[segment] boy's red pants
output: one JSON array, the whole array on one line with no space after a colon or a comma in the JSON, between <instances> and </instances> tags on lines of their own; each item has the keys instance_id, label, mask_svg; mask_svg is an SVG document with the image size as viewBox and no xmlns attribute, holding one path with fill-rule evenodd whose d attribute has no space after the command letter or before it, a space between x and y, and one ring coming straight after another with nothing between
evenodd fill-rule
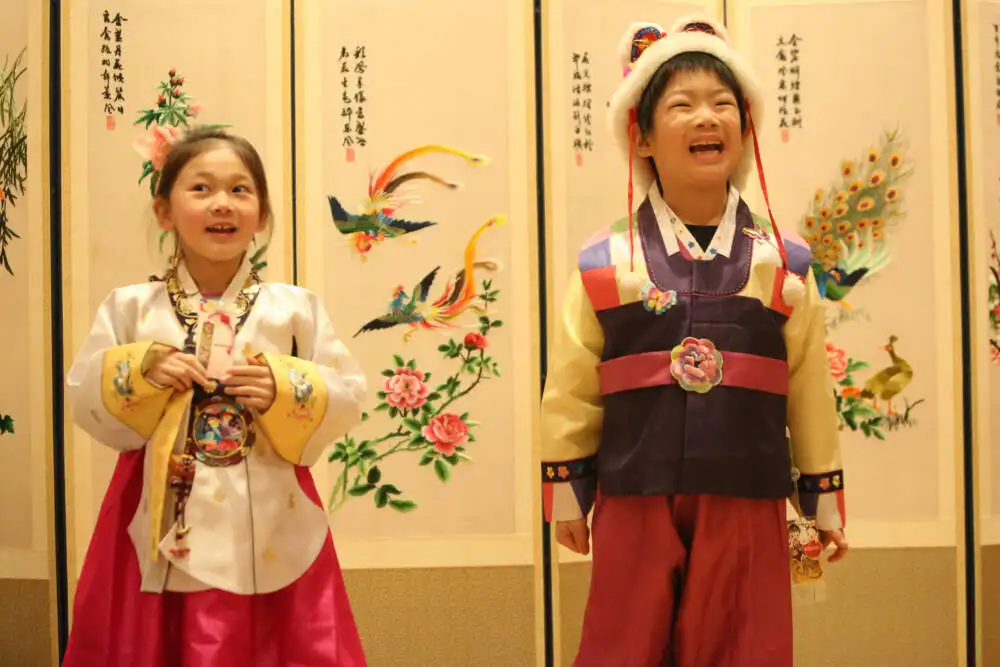
<instances>
[{"instance_id":1,"label":"boy's red pants","mask_svg":"<svg viewBox=\"0 0 1000 667\"><path fill-rule=\"evenodd\" d=\"M792 616L785 500L756 500L714 496L599 497L593 519L593 562L591 586L583 625L581 645L573 667L792 667Z\"/></svg>"}]
</instances>

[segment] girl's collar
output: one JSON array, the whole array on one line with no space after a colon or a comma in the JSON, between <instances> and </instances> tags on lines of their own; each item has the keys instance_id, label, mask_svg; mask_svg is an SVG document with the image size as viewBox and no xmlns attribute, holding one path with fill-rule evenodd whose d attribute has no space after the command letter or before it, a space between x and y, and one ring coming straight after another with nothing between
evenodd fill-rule
<instances>
[{"instance_id":1,"label":"girl's collar","mask_svg":"<svg viewBox=\"0 0 1000 667\"><path fill-rule=\"evenodd\" d=\"M233 303L246 286L249 278L253 277L255 281L259 280L247 254L245 254L236 273L230 281L227 288L219 297L219 304ZM182 256L177 265L177 276L181 289L186 296L192 297L196 295L201 296L201 293L190 273Z\"/></svg>"}]
</instances>

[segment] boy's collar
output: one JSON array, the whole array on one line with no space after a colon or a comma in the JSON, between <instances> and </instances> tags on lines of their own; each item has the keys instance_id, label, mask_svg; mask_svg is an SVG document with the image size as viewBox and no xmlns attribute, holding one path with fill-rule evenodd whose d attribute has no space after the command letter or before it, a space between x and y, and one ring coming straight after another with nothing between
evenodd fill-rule
<instances>
[{"instance_id":1,"label":"boy's collar","mask_svg":"<svg viewBox=\"0 0 1000 667\"><path fill-rule=\"evenodd\" d=\"M662 197L658 185L655 181L649 189L647 195L656 218L668 255L672 255L680 250L680 242L689 244L688 251L696 259L709 260L718 255L729 258L736 229L736 215L741 196L736 187L730 183L726 208L715 234L708 248L703 250L697 243L685 224L670 208Z\"/></svg>"}]
</instances>

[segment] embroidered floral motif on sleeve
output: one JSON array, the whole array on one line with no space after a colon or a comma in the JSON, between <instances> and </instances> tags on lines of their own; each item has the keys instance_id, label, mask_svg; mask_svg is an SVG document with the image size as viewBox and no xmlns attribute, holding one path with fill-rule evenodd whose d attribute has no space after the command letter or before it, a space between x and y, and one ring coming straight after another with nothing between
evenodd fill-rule
<instances>
[{"instance_id":1,"label":"embroidered floral motif on sleeve","mask_svg":"<svg viewBox=\"0 0 1000 667\"><path fill-rule=\"evenodd\" d=\"M568 482L594 476L596 472L596 457L591 457L567 461L542 464L542 470L543 482Z\"/></svg>"},{"instance_id":2,"label":"embroidered floral motif on sleeve","mask_svg":"<svg viewBox=\"0 0 1000 667\"><path fill-rule=\"evenodd\" d=\"M288 376L292 389L295 401L295 407L291 415L298 419L311 421L313 418L312 409L315 401L313 384L307 377L307 373L301 373L294 369L289 368Z\"/></svg>"},{"instance_id":3,"label":"embroidered floral motif on sleeve","mask_svg":"<svg viewBox=\"0 0 1000 667\"><path fill-rule=\"evenodd\" d=\"M801 492L820 494L839 491L843 489L843 474L840 470L822 474L802 474L798 480L798 487Z\"/></svg>"},{"instance_id":4,"label":"embroidered floral motif on sleeve","mask_svg":"<svg viewBox=\"0 0 1000 667\"><path fill-rule=\"evenodd\" d=\"M116 363L117 370L113 382L116 392L122 403L123 408L128 408L132 406L134 402L135 391L132 381L132 358L130 354L123 360Z\"/></svg>"}]
</instances>

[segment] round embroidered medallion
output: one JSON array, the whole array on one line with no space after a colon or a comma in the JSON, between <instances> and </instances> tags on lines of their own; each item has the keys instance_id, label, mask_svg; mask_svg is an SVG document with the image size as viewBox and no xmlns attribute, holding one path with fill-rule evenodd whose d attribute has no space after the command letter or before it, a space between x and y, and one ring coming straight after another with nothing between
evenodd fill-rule
<instances>
[{"instance_id":1,"label":"round embroidered medallion","mask_svg":"<svg viewBox=\"0 0 1000 667\"><path fill-rule=\"evenodd\" d=\"M251 414L247 410L242 410L229 400L218 397L213 397L196 406L191 436L196 458L208 466L227 466L240 462L246 455L254 443L254 428Z\"/></svg>"}]
</instances>

